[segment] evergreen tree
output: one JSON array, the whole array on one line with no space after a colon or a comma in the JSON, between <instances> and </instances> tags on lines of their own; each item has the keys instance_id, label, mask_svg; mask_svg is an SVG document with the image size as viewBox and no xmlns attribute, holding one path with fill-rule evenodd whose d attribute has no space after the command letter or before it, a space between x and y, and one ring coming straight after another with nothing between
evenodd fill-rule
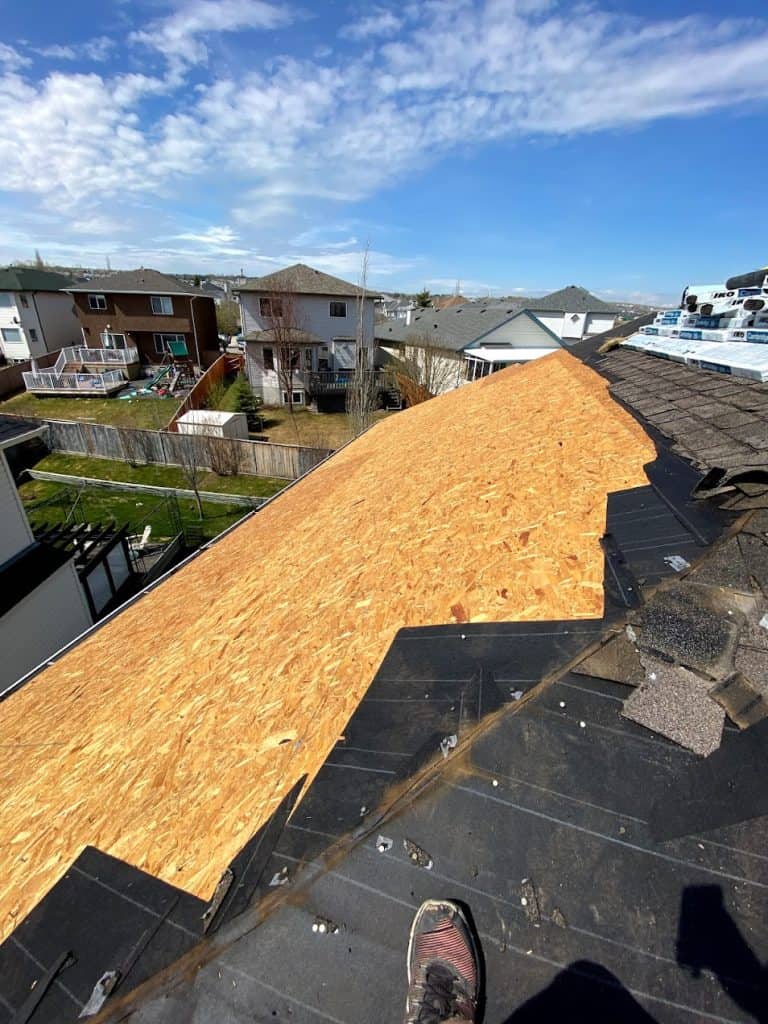
<instances>
[{"instance_id":1,"label":"evergreen tree","mask_svg":"<svg viewBox=\"0 0 768 1024\"><path fill-rule=\"evenodd\" d=\"M237 377L232 388L233 402L235 411L245 413L248 423L249 430L258 431L261 425L258 413L260 400L253 392L246 376L241 372Z\"/></svg>"}]
</instances>

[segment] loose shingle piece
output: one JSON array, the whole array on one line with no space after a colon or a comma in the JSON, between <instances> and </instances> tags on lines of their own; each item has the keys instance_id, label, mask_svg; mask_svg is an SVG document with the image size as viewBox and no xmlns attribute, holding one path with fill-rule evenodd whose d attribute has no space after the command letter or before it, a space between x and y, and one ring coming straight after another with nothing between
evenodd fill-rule
<instances>
[{"instance_id":1,"label":"loose shingle piece","mask_svg":"<svg viewBox=\"0 0 768 1024\"><path fill-rule=\"evenodd\" d=\"M722 679L733 671L733 659L743 618L733 607L733 603L706 587L685 583L657 593L639 613L640 645L642 649L662 656L673 662L703 672L714 680Z\"/></svg>"},{"instance_id":2,"label":"loose shingle piece","mask_svg":"<svg viewBox=\"0 0 768 1024\"><path fill-rule=\"evenodd\" d=\"M708 756L720 746L725 714L724 708L710 698L708 693L711 683L686 670L644 655L643 662L646 669L646 680L624 703L623 716L673 741L702 756Z\"/></svg>"},{"instance_id":3,"label":"loose shingle piece","mask_svg":"<svg viewBox=\"0 0 768 1024\"><path fill-rule=\"evenodd\" d=\"M592 676L633 686L638 686L644 681L645 675L637 649L624 632L612 638L597 651L578 664L573 670L576 674Z\"/></svg>"}]
</instances>

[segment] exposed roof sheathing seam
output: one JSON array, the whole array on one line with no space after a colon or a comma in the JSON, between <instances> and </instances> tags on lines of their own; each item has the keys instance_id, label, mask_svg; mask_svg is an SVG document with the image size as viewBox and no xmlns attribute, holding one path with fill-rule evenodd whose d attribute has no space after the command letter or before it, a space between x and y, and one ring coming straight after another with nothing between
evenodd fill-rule
<instances>
[{"instance_id":1,"label":"exposed roof sheathing seam","mask_svg":"<svg viewBox=\"0 0 768 1024\"><path fill-rule=\"evenodd\" d=\"M97 631L0 706L4 756L0 773L0 845L4 885L0 897L0 925L4 936L33 908L88 843L207 900L224 868L303 773L313 778L363 695L399 627L456 622L597 618L603 611L603 534L607 493L647 483L643 467L656 453L644 430L608 396L605 381L563 351L523 367L513 367L382 421L201 556Z\"/></svg>"}]
</instances>

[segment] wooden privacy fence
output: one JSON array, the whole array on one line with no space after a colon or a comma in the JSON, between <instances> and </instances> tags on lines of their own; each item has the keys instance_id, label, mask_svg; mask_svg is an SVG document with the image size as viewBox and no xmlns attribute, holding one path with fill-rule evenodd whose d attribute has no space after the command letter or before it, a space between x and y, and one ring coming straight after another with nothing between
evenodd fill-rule
<instances>
[{"instance_id":1,"label":"wooden privacy fence","mask_svg":"<svg viewBox=\"0 0 768 1024\"><path fill-rule=\"evenodd\" d=\"M32 360L27 361L0 368L0 398L4 398L24 390L23 373L32 370ZM36 357L37 368L42 370L55 365L61 350L56 350Z\"/></svg>"},{"instance_id":2,"label":"wooden privacy fence","mask_svg":"<svg viewBox=\"0 0 768 1024\"><path fill-rule=\"evenodd\" d=\"M176 411L166 429L173 432L177 430L176 424L180 416L189 411L205 408L209 396L214 386L231 372L230 361L226 355L221 355L205 372L199 379Z\"/></svg>"},{"instance_id":3,"label":"wooden privacy fence","mask_svg":"<svg viewBox=\"0 0 768 1024\"><path fill-rule=\"evenodd\" d=\"M241 474L294 480L313 468L330 455L334 450L159 431L118 427L102 424L69 421L45 420L48 427L48 446L51 450L127 462L131 464L155 464L208 469L225 476Z\"/></svg>"}]
</instances>

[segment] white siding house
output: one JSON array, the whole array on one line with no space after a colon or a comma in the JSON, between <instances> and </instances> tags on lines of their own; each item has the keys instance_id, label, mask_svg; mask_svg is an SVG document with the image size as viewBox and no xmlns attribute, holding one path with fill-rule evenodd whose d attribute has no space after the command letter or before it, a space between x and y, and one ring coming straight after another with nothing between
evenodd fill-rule
<instances>
[{"instance_id":1,"label":"white siding house","mask_svg":"<svg viewBox=\"0 0 768 1024\"><path fill-rule=\"evenodd\" d=\"M7 361L23 361L66 346L77 345L81 340L81 332L71 296L61 290L73 283L62 275L33 268L12 267L0 271L0 350Z\"/></svg>"},{"instance_id":2,"label":"white siding house","mask_svg":"<svg viewBox=\"0 0 768 1024\"><path fill-rule=\"evenodd\" d=\"M617 315L617 311L582 287L571 285L529 304L528 308L545 327L562 340L572 344L592 335L598 334L611 329L614 325Z\"/></svg>"},{"instance_id":3,"label":"white siding house","mask_svg":"<svg viewBox=\"0 0 768 1024\"><path fill-rule=\"evenodd\" d=\"M488 304L472 303L438 310L426 309L417 311L408 324L386 322L376 325L376 340L381 350L389 356L395 372L399 369L413 377L432 394L437 394L510 365L528 362L563 347L560 338L529 311L497 302Z\"/></svg>"},{"instance_id":4,"label":"white siding house","mask_svg":"<svg viewBox=\"0 0 768 1024\"><path fill-rule=\"evenodd\" d=\"M321 395L341 394L358 360L356 337L359 302L363 302L362 358L368 368L373 369L374 295L365 295L353 284L299 264L262 278L248 280L239 290L242 328L246 346L246 371L254 393L269 405L287 404L289 400L279 373L280 348L284 352L290 347L293 367L292 380L292 404L307 404Z\"/></svg>"},{"instance_id":5,"label":"white siding house","mask_svg":"<svg viewBox=\"0 0 768 1024\"><path fill-rule=\"evenodd\" d=\"M0 647L4 654L0 666L0 693L92 625L93 621L83 589L74 566L72 557L56 553L49 554L36 542L13 479L4 449L39 435L45 428L31 428L11 422L5 425L0 441Z\"/></svg>"}]
</instances>

